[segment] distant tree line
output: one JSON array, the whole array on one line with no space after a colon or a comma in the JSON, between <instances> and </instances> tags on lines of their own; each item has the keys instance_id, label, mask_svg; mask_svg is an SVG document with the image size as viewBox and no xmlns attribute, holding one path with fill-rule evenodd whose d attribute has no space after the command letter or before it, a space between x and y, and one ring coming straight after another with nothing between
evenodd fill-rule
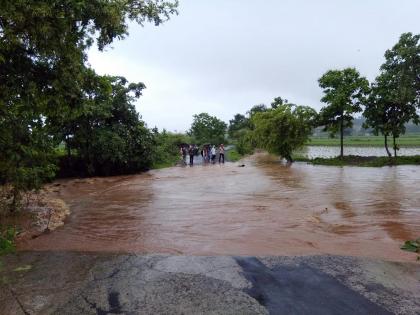
<instances>
[{"instance_id":1,"label":"distant tree line","mask_svg":"<svg viewBox=\"0 0 420 315\"><path fill-rule=\"evenodd\" d=\"M253 106L245 115L237 113L229 123L228 132L231 139L235 140L239 153L249 153L255 148L262 148L281 155L288 161L292 161L292 151L304 145L316 127L328 132L332 138L339 133L340 141L340 158L344 155L343 139L347 130L353 127L354 114L362 113L364 120L363 127L370 130L374 135L384 135L384 146L388 156L392 157L387 139L391 136L394 155L396 158L398 149L397 139L406 132L407 123L419 125L420 95L420 35L414 35L410 33L403 33L395 46L385 52L385 62L380 68L380 74L371 84L354 68L327 71L318 81L325 94L321 100L325 105L318 113L310 107L293 105L280 97L275 98L270 107L261 104Z\"/></svg>"}]
</instances>

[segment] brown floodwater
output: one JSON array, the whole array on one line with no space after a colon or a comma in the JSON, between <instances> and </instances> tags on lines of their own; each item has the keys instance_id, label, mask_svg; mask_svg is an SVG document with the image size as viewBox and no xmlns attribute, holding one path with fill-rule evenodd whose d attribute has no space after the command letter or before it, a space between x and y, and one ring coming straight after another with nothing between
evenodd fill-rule
<instances>
[{"instance_id":1,"label":"brown floodwater","mask_svg":"<svg viewBox=\"0 0 420 315\"><path fill-rule=\"evenodd\" d=\"M406 166L375 168L314 166L301 163L286 165L265 154L257 154L243 161L246 167L239 167L237 163L168 168L130 176L69 180L61 180L56 194L70 206L71 214L64 226L54 231L19 245L20 250L58 250L160 253L196 255L285 255L330 254L366 256L394 260L414 260L415 254L405 252L399 249L403 241L420 237L420 166Z\"/></svg>"}]
</instances>

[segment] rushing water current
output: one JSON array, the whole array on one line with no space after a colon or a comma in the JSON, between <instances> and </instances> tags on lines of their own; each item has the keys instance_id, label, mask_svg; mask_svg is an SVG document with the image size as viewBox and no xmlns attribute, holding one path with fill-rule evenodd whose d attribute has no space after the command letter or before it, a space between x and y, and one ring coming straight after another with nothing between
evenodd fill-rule
<instances>
[{"instance_id":1,"label":"rushing water current","mask_svg":"<svg viewBox=\"0 0 420 315\"><path fill-rule=\"evenodd\" d=\"M420 166L406 166L374 168L313 166L304 163L284 164L265 154L257 154L243 161L245 166L241 167L236 163L168 168L131 176L69 180L62 180L56 194L69 204L72 213L64 226L53 232L20 244L20 250L54 250L107 251L149 253L171 253L205 255L219 254L240 255L295 255L323 253L374 257L397 260L413 260L413 254L404 252L399 248L403 241L420 237Z\"/></svg>"}]
</instances>

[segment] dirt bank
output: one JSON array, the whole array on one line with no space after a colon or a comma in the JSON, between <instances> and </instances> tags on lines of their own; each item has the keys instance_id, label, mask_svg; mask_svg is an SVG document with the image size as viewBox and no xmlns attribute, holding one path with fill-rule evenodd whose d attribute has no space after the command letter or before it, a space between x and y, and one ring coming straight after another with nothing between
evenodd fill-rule
<instances>
[{"instance_id":1,"label":"dirt bank","mask_svg":"<svg viewBox=\"0 0 420 315\"><path fill-rule=\"evenodd\" d=\"M62 199L58 198L56 194L59 190L59 184L48 184L43 187L43 189L36 193L34 192L30 192L24 195L22 202L22 208L15 214L2 217L2 224L5 226L13 226L17 227L17 233L16 240L20 245L43 234L53 231L64 224L66 217L70 214L70 210L67 204Z\"/></svg>"}]
</instances>

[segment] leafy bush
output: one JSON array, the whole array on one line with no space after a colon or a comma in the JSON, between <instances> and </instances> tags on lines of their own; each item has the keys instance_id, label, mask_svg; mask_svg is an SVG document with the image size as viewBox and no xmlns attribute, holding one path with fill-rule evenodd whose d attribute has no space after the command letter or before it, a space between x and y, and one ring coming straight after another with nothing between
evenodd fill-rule
<instances>
[{"instance_id":1,"label":"leafy bush","mask_svg":"<svg viewBox=\"0 0 420 315\"><path fill-rule=\"evenodd\" d=\"M192 138L184 134L167 132L166 129L159 133L157 129L153 130L154 134L154 140L155 142L153 154L153 168L160 168L174 165L180 158L180 154L179 152L181 144L187 144L192 142Z\"/></svg>"},{"instance_id":2,"label":"leafy bush","mask_svg":"<svg viewBox=\"0 0 420 315\"><path fill-rule=\"evenodd\" d=\"M401 246L401 249L404 250L417 253L420 253L420 238L419 238L415 240L409 240L404 243L405 244Z\"/></svg>"},{"instance_id":3,"label":"leafy bush","mask_svg":"<svg viewBox=\"0 0 420 315\"><path fill-rule=\"evenodd\" d=\"M0 234L0 255L11 253L15 252L15 247L14 240L16 235L16 231L13 227L9 227L3 230Z\"/></svg>"},{"instance_id":4,"label":"leafy bush","mask_svg":"<svg viewBox=\"0 0 420 315\"><path fill-rule=\"evenodd\" d=\"M231 149L227 151L227 160L233 162L240 160L242 157L242 156L238 151L234 149Z\"/></svg>"}]
</instances>

